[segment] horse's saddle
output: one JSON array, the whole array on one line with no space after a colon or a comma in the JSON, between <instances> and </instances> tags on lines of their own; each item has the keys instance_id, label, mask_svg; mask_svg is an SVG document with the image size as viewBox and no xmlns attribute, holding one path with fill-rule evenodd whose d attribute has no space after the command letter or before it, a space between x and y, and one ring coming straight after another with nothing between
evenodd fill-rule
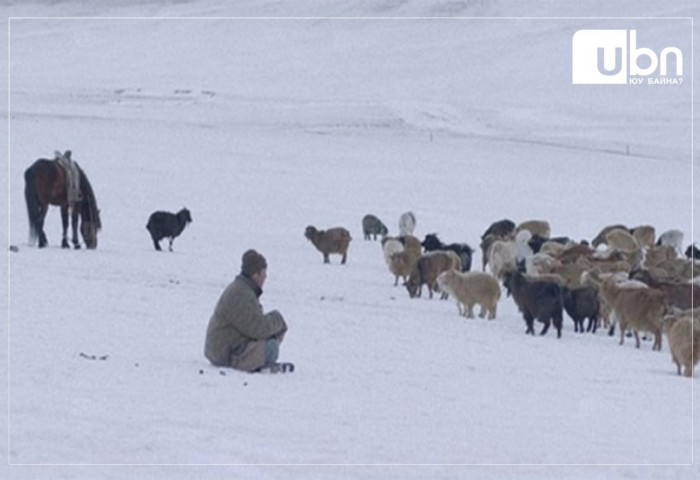
<instances>
[{"instance_id":1,"label":"horse's saddle","mask_svg":"<svg viewBox=\"0 0 700 480\"><path fill-rule=\"evenodd\" d=\"M71 151L67 150L63 155L59 151L55 151L55 160L64 170L66 178L66 185L68 201L71 205L82 200L82 196L80 188L80 174L78 166L71 158Z\"/></svg>"}]
</instances>

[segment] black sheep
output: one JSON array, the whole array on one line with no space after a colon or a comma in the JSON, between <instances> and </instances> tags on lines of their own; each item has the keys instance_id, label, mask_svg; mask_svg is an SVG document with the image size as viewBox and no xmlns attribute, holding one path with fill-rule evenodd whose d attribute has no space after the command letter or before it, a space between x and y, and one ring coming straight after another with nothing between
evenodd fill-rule
<instances>
[{"instance_id":1,"label":"black sheep","mask_svg":"<svg viewBox=\"0 0 700 480\"><path fill-rule=\"evenodd\" d=\"M685 256L690 259L700 259L700 249L694 244L688 246L685 252Z\"/></svg>"},{"instance_id":2,"label":"black sheep","mask_svg":"<svg viewBox=\"0 0 700 480\"><path fill-rule=\"evenodd\" d=\"M519 272L509 271L504 276L504 286L507 290L507 294L512 295L519 309L522 313L527 326L526 333L534 334L534 318L545 324L539 335L546 335L551 322L557 330L557 337L561 338L561 333L563 314L561 287L556 283L548 281L528 279Z\"/></svg>"},{"instance_id":3,"label":"black sheep","mask_svg":"<svg viewBox=\"0 0 700 480\"><path fill-rule=\"evenodd\" d=\"M598 319L600 312L600 302L597 288L590 286L582 286L584 287L571 288L563 287L563 307L574 322L576 332L584 333L583 323L584 319L588 317L588 325L586 331L591 331L595 333L597 329Z\"/></svg>"},{"instance_id":4,"label":"black sheep","mask_svg":"<svg viewBox=\"0 0 700 480\"><path fill-rule=\"evenodd\" d=\"M427 234L424 240L421 244L425 250L426 253L437 250L447 251L447 250L455 252L460 258L462 270L463 272L470 271L471 267L473 249L469 245L464 243L460 244L455 243L449 244L445 244L441 242L435 233Z\"/></svg>"},{"instance_id":5,"label":"black sheep","mask_svg":"<svg viewBox=\"0 0 700 480\"><path fill-rule=\"evenodd\" d=\"M169 238L169 250L172 251L172 245L175 238L181 234L187 224L192 222L191 214L185 207L176 214L163 211L154 212L150 217L146 226L152 238L156 250L161 251L159 243L162 238Z\"/></svg>"}]
</instances>

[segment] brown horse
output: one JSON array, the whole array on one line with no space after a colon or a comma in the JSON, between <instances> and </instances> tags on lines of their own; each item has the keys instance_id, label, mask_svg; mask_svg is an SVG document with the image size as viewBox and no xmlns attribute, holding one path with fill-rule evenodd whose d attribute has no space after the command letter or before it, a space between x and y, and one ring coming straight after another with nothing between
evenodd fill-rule
<instances>
[{"instance_id":1,"label":"brown horse","mask_svg":"<svg viewBox=\"0 0 700 480\"><path fill-rule=\"evenodd\" d=\"M43 227L49 204L60 206L63 228L62 248L69 248L67 233L69 209L71 210L72 240L75 250L80 248L77 232L78 214L81 218L80 230L87 249L93 249L97 248L97 233L101 227L100 215L93 190L89 181L82 169L78 166L79 177L80 199L71 206L68 200L68 192L65 169L55 160L39 159L25 171L25 198L27 205L30 229L29 243L33 245L38 237L39 249L47 246L47 239Z\"/></svg>"}]
</instances>

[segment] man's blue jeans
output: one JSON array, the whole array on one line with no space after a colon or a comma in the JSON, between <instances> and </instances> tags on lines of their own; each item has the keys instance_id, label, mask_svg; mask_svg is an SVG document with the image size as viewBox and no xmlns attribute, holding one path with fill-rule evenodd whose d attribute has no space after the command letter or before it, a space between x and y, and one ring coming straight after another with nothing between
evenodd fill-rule
<instances>
[{"instance_id":1,"label":"man's blue jeans","mask_svg":"<svg viewBox=\"0 0 700 480\"><path fill-rule=\"evenodd\" d=\"M276 363L279 355L279 341L276 337L272 337L267 340L265 346L265 367L269 367Z\"/></svg>"}]
</instances>

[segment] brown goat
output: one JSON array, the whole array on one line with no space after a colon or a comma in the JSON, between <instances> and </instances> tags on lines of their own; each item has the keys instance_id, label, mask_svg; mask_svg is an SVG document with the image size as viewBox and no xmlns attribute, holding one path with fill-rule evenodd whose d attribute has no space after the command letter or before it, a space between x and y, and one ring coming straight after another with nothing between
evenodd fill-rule
<instances>
[{"instance_id":1,"label":"brown goat","mask_svg":"<svg viewBox=\"0 0 700 480\"><path fill-rule=\"evenodd\" d=\"M452 257L443 251L433 251L420 257L414 269L405 285L411 298L420 297L422 290L422 285L427 284L430 298L433 296L433 290L437 290L437 278L439 274L447 270L454 268L454 262Z\"/></svg>"},{"instance_id":2,"label":"brown goat","mask_svg":"<svg viewBox=\"0 0 700 480\"><path fill-rule=\"evenodd\" d=\"M656 268L650 268L650 270L659 271L662 277L670 281L687 281L692 279L693 275L697 276L700 269L694 269L694 265L691 260L676 258L677 259L663 261L657 264Z\"/></svg>"},{"instance_id":3,"label":"brown goat","mask_svg":"<svg viewBox=\"0 0 700 480\"><path fill-rule=\"evenodd\" d=\"M414 255L420 256L422 253L422 248L420 240L416 237L412 235L406 235L398 238L403 243L405 250L410 252Z\"/></svg>"},{"instance_id":4,"label":"brown goat","mask_svg":"<svg viewBox=\"0 0 700 480\"><path fill-rule=\"evenodd\" d=\"M583 267L586 271L596 270L602 273L608 273L621 272L630 273L631 267L629 263L623 260L614 260L598 259L593 257L589 258L585 257L579 257L576 262L579 266Z\"/></svg>"},{"instance_id":5,"label":"brown goat","mask_svg":"<svg viewBox=\"0 0 700 480\"><path fill-rule=\"evenodd\" d=\"M347 257L347 252L349 244L352 239L348 230L341 227L337 227L326 230L318 230L312 226L307 226L305 233L306 238L323 254L324 263L330 263L329 254L338 254L342 255L341 263L345 265Z\"/></svg>"},{"instance_id":6,"label":"brown goat","mask_svg":"<svg viewBox=\"0 0 700 480\"><path fill-rule=\"evenodd\" d=\"M580 244L576 244L569 247L567 247L557 255L554 257L562 263L575 263L579 257L583 256L588 257L592 256L596 251L588 245Z\"/></svg>"},{"instance_id":7,"label":"brown goat","mask_svg":"<svg viewBox=\"0 0 700 480\"><path fill-rule=\"evenodd\" d=\"M682 309L689 309L696 305L700 305L700 288L691 283L681 283L673 282L657 278L648 270L641 269L633 271L630 275L630 278L642 281L650 287L660 290L666 295L667 301L670 306Z\"/></svg>"}]
</instances>

